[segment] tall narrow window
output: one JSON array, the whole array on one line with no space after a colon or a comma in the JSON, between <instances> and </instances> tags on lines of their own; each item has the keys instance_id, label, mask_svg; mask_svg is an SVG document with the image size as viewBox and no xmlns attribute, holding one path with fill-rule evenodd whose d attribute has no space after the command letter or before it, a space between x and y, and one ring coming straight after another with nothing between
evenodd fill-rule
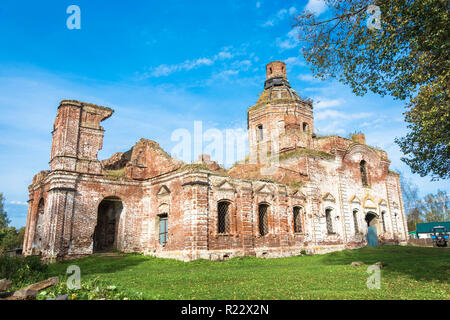
<instances>
[{"instance_id":1,"label":"tall narrow window","mask_svg":"<svg viewBox=\"0 0 450 320\"><path fill-rule=\"evenodd\" d=\"M263 141L264 136L263 131L263 125L261 124L262 125L258 125L257 129L258 133L257 132L258 136L259 141Z\"/></svg>"},{"instance_id":2,"label":"tall narrow window","mask_svg":"<svg viewBox=\"0 0 450 320\"><path fill-rule=\"evenodd\" d=\"M305 122L303 122L303 132L307 132L308 130L308 124Z\"/></svg>"},{"instance_id":3,"label":"tall narrow window","mask_svg":"<svg viewBox=\"0 0 450 320\"><path fill-rule=\"evenodd\" d=\"M333 226L332 222L332 218L331 215L332 209L326 209L325 213L326 219L327 233L330 234L334 234Z\"/></svg>"},{"instance_id":4,"label":"tall narrow window","mask_svg":"<svg viewBox=\"0 0 450 320\"><path fill-rule=\"evenodd\" d=\"M360 168L362 184L364 186L368 186L367 171L367 165L366 161L362 160L360 163Z\"/></svg>"},{"instance_id":5,"label":"tall narrow window","mask_svg":"<svg viewBox=\"0 0 450 320\"><path fill-rule=\"evenodd\" d=\"M301 233L302 231L301 211L301 208L299 207L294 207L293 210L294 233Z\"/></svg>"},{"instance_id":6,"label":"tall narrow window","mask_svg":"<svg viewBox=\"0 0 450 320\"><path fill-rule=\"evenodd\" d=\"M397 218L397 214L395 211L394 216L392 220L393 222L393 229L394 233L397 233L398 231Z\"/></svg>"},{"instance_id":7,"label":"tall narrow window","mask_svg":"<svg viewBox=\"0 0 450 320\"><path fill-rule=\"evenodd\" d=\"M382 220L383 232L386 232L385 217L385 211L382 211L381 216Z\"/></svg>"},{"instance_id":8,"label":"tall narrow window","mask_svg":"<svg viewBox=\"0 0 450 320\"><path fill-rule=\"evenodd\" d=\"M218 203L218 233L230 233L230 217L229 208L230 204L228 202L222 201Z\"/></svg>"},{"instance_id":9,"label":"tall narrow window","mask_svg":"<svg viewBox=\"0 0 450 320\"><path fill-rule=\"evenodd\" d=\"M45 208L44 204L44 200L45 199L41 198L38 205L37 213L40 214L44 214L44 208Z\"/></svg>"},{"instance_id":10,"label":"tall narrow window","mask_svg":"<svg viewBox=\"0 0 450 320\"><path fill-rule=\"evenodd\" d=\"M260 204L258 208L259 220L259 232L262 237L268 233L268 205L266 204Z\"/></svg>"},{"instance_id":11,"label":"tall narrow window","mask_svg":"<svg viewBox=\"0 0 450 320\"><path fill-rule=\"evenodd\" d=\"M168 218L167 214L162 214L160 215L159 216L159 240L161 245L165 245L167 241L168 229Z\"/></svg>"},{"instance_id":12,"label":"tall narrow window","mask_svg":"<svg viewBox=\"0 0 450 320\"><path fill-rule=\"evenodd\" d=\"M354 226L355 230L355 234L356 234L360 232L359 230L358 217L358 211L356 210L354 210L353 213Z\"/></svg>"}]
</instances>

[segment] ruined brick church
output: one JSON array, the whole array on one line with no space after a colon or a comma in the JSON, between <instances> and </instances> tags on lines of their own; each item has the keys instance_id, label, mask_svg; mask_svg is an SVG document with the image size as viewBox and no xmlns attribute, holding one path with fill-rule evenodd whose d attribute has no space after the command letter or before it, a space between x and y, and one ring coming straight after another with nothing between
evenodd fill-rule
<instances>
[{"instance_id":1,"label":"ruined brick church","mask_svg":"<svg viewBox=\"0 0 450 320\"><path fill-rule=\"evenodd\" d=\"M259 257L279 257L297 255L303 252L320 253L367 245L366 236L369 226L376 227L379 244L405 242L407 238L407 226L398 174L389 170L390 162L386 152L366 145L364 134L356 134L349 138L334 136L317 136L314 132L313 109L311 101L303 98L291 87L286 75L286 65L276 60L266 66L267 80L256 104L248 109L249 156L227 170L203 154L196 162L187 164L170 156L155 141L142 139L128 151L116 153L106 160L98 161L97 154L102 147L104 131L100 123L115 112L110 108L72 100L62 100L58 108L52 136L50 169L35 175L29 189L28 215L23 250L25 255L40 255L50 259L69 258L112 250L143 253L156 256L188 260L200 258L219 260L241 255L253 255Z\"/></svg>"}]
</instances>

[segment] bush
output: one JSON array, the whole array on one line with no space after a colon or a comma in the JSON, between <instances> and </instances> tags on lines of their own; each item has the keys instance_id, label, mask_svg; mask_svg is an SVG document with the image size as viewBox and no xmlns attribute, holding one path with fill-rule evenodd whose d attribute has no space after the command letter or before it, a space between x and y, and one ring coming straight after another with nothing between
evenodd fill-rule
<instances>
[{"instance_id":1,"label":"bush","mask_svg":"<svg viewBox=\"0 0 450 320\"><path fill-rule=\"evenodd\" d=\"M21 257L21 256L10 257L6 255L0 255L0 279L6 278L13 282L14 287L20 287L27 284L43 280L47 277L48 266L41 261L40 257L34 256Z\"/></svg>"},{"instance_id":2,"label":"bush","mask_svg":"<svg viewBox=\"0 0 450 320\"><path fill-rule=\"evenodd\" d=\"M45 300L48 298L54 298L61 295L68 294L68 300L129 300L127 299L138 300L143 299L143 294L140 292L125 292L119 288L104 281L96 277L95 278L81 281L81 288L77 289L69 289L67 286L67 279L65 278L57 285L49 288L40 292L37 298L39 300Z\"/></svg>"}]
</instances>

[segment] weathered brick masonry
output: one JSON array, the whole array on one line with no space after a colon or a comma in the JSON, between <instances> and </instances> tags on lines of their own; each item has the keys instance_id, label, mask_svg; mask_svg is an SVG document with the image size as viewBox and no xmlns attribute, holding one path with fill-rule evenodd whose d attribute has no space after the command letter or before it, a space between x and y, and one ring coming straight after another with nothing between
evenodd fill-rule
<instances>
[{"instance_id":1,"label":"weathered brick masonry","mask_svg":"<svg viewBox=\"0 0 450 320\"><path fill-rule=\"evenodd\" d=\"M50 169L37 174L29 188L29 201L27 223L23 249L26 255L39 254L50 259L75 257L115 249L127 252L142 252L153 255L188 260L199 258L222 259L238 255L254 255L262 257L278 257L298 254L303 250L314 253L366 246L365 236L369 225L376 226L380 243L397 243L407 241L407 229L398 174L389 171L389 161L386 152L367 146L363 134L358 134L349 139L336 136L317 137L314 133L313 110L311 102L302 98L290 87L283 62L276 61L267 65L267 78L264 89L255 105L248 109L249 157L226 171L206 155L202 155L196 163L187 164L171 157L154 141L142 139L127 152L120 152L101 162L96 157L102 145L104 131L99 123L112 115L112 109L77 101L61 100L54 125Z\"/></svg>"}]
</instances>

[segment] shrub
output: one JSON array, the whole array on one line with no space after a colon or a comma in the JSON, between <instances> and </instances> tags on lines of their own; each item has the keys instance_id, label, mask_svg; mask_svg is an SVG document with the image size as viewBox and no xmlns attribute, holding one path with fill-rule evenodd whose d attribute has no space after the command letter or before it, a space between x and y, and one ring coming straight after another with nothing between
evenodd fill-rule
<instances>
[{"instance_id":1,"label":"shrub","mask_svg":"<svg viewBox=\"0 0 450 320\"><path fill-rule=\"evenodd\" d=\"M6 255L0 255L0 279L6 278L13 282L14 287L19 287L26 284L39 281L44 280L47 275L48 266L41 261L40 257L34 256L22 257L20 256L10 257Z\"/></svg>"},{"instance_id":2,"label":"shrub","mask_svg":"<svg viewBox=\"0 0 450 320\"><path fill-rule=\"evenodd\" d=\"M67 278L63 279L58 285L49 288L40 292L39 291L38 300L44 300L48 298L54 298L61 295L68 294L68 300L129 300L138 300L143 299L143 294L140 292L125 292L119 288L104 281L96 277L95 278L86 280L81 280L81 288L77 289L69 289L67 286Z\"/></svg>"}]
</instances>

